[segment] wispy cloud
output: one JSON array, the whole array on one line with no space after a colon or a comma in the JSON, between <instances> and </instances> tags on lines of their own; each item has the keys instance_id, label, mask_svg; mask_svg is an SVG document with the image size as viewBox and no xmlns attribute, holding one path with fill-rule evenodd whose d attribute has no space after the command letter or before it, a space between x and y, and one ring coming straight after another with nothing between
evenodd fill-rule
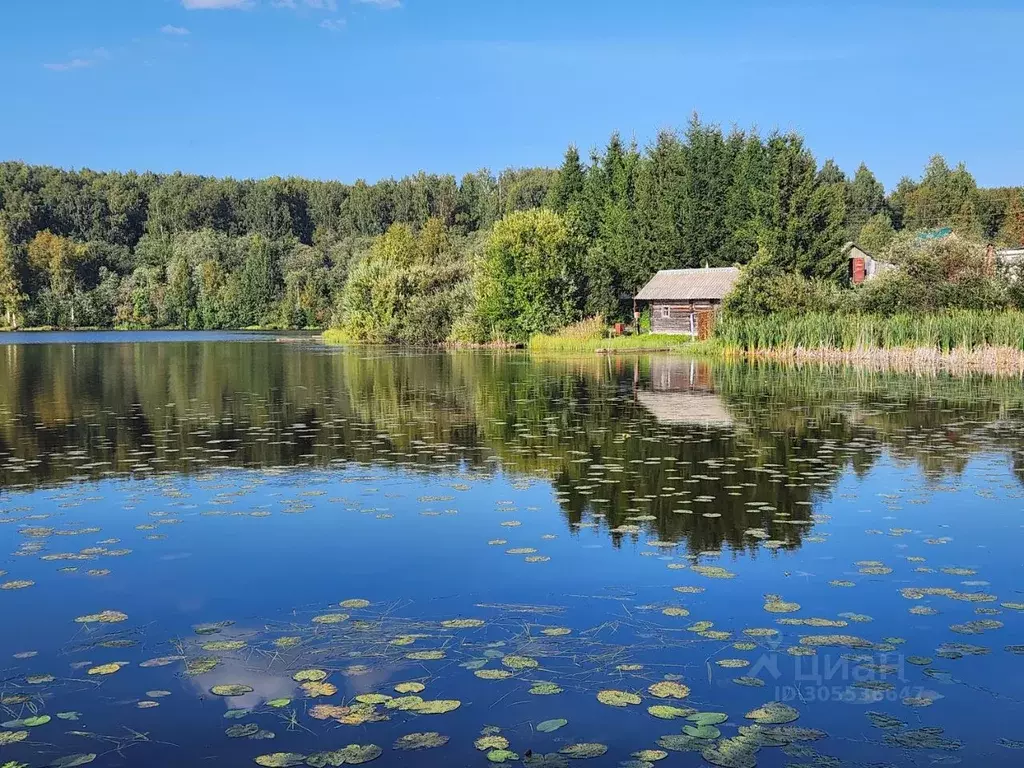
<instances>
[{"instance_id":1,"label":"wispy cloud","mask_svg":"<svg viewBox=\"0 0 1024 768\"><path fill-rule=\"evenodd\" d=\"M209 10L232 9L243 9L252 6L252 0L182 0L183 6L189 10Z\"/></svg>"},{"instance_id":2,"label":"wispy cloud","mask_svg":"<svg viewBox=\"0 0 1024 768\"><path fill-rule=\"evenodd\" d=\"M166 35L181 36L188 35L190 34L190 30L186 28L172 25L165 25L161 28L161 32Z\"/></svg>"},{"instance_id":3,"label":"wispy cloud","mask_svg":"<svg viewBox=\"0 0 1024 768\"><path fill-rule=\"evenodd\" d=\"M378 8L384 10L396 9L402 6L401 0L353 0L356 4L370 5Z\"/></svg>"},{"instance_id":4,"label":"wispy cloud","mask_svg":"<svg viewBox=\"0 0 1024 768\"><path fill-rule=\"evenodd\" d=\"M316 10L330 11L332 12L337 10L337 0L273 0L272 4L276 7L281 8L296 9L302 6Z\"/></svg>"},{"instance_id":5,"label":"wispy cloud","mask_svg":"<svg viewBox=\"0 0 1024 768\"><path fill-rule=\"evenodd\" d=\"M326 19L320 22L320 27L333 32L338 32L344 30L346 26L346 21L343 19Z\"/></svg>"},{"instance_id":6,"label":"wispy cloud","mask_svg":"<svg viewBox=\"0 0 1024 768\"><path fill-rule=\"evenodd\" d=\"M87 54L74 54L68 61L46 63L42 66L49 70L59 72L65 72L93 67L101 61L110 58L110 54L108 50L104 48L97 48Z\"/></svg>"},{"instance_id":7,"label":"wispy cloud","mask_svg":"<svg viewBox=\"0 0 1024 768\"><path fill-rule=\"evenodd\" d=\"M60 71L60 72L86 68L94 66L96 62L95 60L79 58L75 58L65 62L43 64L45 68L54 71Z\"/></svg>"}]
</instances>

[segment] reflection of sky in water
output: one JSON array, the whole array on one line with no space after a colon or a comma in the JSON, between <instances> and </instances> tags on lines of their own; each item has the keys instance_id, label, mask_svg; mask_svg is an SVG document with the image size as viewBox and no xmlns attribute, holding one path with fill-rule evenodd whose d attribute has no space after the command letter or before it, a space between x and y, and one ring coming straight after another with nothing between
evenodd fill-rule
<instances>
[{"instance_id":1,"label":"reflection of sky in water","mask_svg":"<svg viewBox=\"0 0 1024 768\"><path fill-rule=\"evenodd\" d=\"M615 765L685 724L651 718L649 684L679 675L692 690L682 705L730 714L722 733L734 737L746 711L777 698L799 709L797 725L831 734L801 748L855 763L921 764L958 758L966 765L1014 765L1017 753L998 742L1014 738L1023 709L1017 698L1019 657L1004 648L1023 641L1024 615L1000 602L1022 602L1020 561L1019 402L999 382L971 383L961 392L940 382L838 378L649 361L537 362L518 356L349 356L255 342L236 346L79 346L72 366L61 348L42 345L0 357L4 380L21 382L50 370L38 387L16 386L0 392L0 571L0 580L33 579L29 589L0 591L2 695L38 694L32 705L45 713L79 710L82 720L39 725L26 742L3 747L0 758L44 765L68 753L97 752L96 765L249 764L261 752L334 750L350 743L377 743L386 750L376 765L407 764L411 756L389 749L401 734L436 730L452 738L447 747L413 755L417 765L485 764L471 743L485 725L500 727L516 751L552 752L572 741L605 742L610 751L591 765ZM307 716L315 703L341 704L408 680L423 681L426 699L459 699L461 708L438 717L393 711L389 721L346 727ZM911 728L935 726L966 745L959 752L890 749L864 714L871 709L900 718ZM803 636L853 634L880 648L821 648L815 657L792 655ZM144 669L142 661L181 653L222 659L212 672L187 678L180 663ZM292 674L322 668L340 691L323 699L306 700ZM510 680L482 681L474 670L500 670L506 653L531 656L540 665ZM900 597L907 586L998 594L996 602ZM764 748L757 765L826 764L823 757ZM639 692L644 703L618 710L596 702L601 688ZM242 721L276 733L273 741L228 740L224 729ZM121 469L145 465L170 472L106 478L81 466L102 462ZM123 625L75 625L75 617L110 609L130 615ZM71 735L72 729L121 740L132 732L150 734L119 756L110 741ZM91 547L132 551L83 561L42 559ZM943 659L938 652L949 642L985 647L986 654ZM758 626L780 631L750 650L732 645ZM838 618L853 615L843 627L793 626L778 619ZM131 663L109 678L89 678L87 668L117 660ZM255 689L243 697L217 698L210 687L238 683ZM203 643L234 639L249 643L239 652L205 652ZM800 605L792 614L765 611L766 593ZM484 628L444 630L438 621L483 618ZM565 717L571 724L549 735L535 731L538 721ZM709 579L691 568L696 563L727 569L733 578ZM554 697L529 694L534 683L551 681L565 689ZM171 691L153 710L136 707L152 689ZM311 619L329 613L350 613L340 625L317 626ZM181 454L234 466L203 472ZM719 640L692 631L701 620L730 635ZM196 636L195 625L233 621L218 634ZM416 661L404 654L436 648L444 659ZM755 673L766 685L752 689L732 681ZM57 677L42 687L26 685L26 674ZM273 646L283 635L303 638L296 649ZM372 602L365 610L338 607L350 597ZM264 701L294 698L286 711L269 710ZM227 709L253 709L243 721L223 718ZM25 717L25 704L8 704L7 718ZM30 527L53 527L53 536L26 536ZM693 753L671 756L676 764L698 764ZM932 699L931 707L909 708L905 699ZM913 605L934 607L936 615L910 614ZM636 673L615 670L623 662L644 665ZM864 573L877 560L892 573ZM570 628L567 636L543 636L552 627ZM879 679L895 685L868 696ZM424 634L406 647L391 641ZM100 532L57 536L93 526Z\"/></svg>"}]
</instances>

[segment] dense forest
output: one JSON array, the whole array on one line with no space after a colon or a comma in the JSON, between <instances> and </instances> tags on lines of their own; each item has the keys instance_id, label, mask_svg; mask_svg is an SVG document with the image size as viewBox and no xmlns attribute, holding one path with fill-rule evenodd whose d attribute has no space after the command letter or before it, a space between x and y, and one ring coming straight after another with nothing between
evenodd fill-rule
<instances>
[{"instance_id":1,"label":"dense forest","mask_svg":"<svg viewBox=\"0 0 1024 768\"><path fill-rule=\"evenodd\" d=\"M889 194L864 164L849 178L831 159L819 164L799 135L721 130L694 118L685 133L663 132L644 150L613 135L605 148L584 159L570 146L560 169L508 169L496 177L486 170L457 178L424 174L372 184L275 178L243 181L196 176L69 171L14 162L0 163L0 326L169 328L338 327L350 338L378 342L482 341L525 338L595 314L613 318L630 311L629 296L659 268L745 264L759 254L776 269L841 285L847 278L842 244L853 239L870 251L881 251L901 232L948 226L974 239L1016 245L1024 241L1024 188L980 189L967 169L933 157L918 181L906 177Z\"/></svg>"}]
</instances>

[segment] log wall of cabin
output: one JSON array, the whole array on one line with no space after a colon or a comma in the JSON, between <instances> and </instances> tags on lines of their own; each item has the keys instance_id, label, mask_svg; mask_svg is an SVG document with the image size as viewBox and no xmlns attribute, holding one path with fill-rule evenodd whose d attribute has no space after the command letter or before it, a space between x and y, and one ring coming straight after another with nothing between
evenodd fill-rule
<instances>
[{"instance_id":1,"label":"log wall of cabin","mask_svg":"<svg viewBox=\"0 0 1024 768\"><path fill-rule=\"evenodd\" d=\"M720 306L720 302L714 301L670 301L660 300L651 303L652 311L652 333L697 335L698 329L698 321L696 315L700 313L715 312ZM664 315L668 309L668 318ZM691 327L691 316L693 320Z\"/></svg>"}]
</instances>

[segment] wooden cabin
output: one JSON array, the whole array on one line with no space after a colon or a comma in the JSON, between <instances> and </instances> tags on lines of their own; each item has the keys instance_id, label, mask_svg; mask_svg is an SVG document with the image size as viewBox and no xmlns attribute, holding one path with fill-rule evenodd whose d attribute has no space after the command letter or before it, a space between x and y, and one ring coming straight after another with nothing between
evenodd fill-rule
<instances>
[{"instance_id":1,"label":"wooden cabin","mask_svg":"<svg viewBox=\"0 0 1024 768\"><path fill-rule=\"evenodd\" d=\"M740 277L740 270L734 266L713 268L664 270L658 272L640 291L635 298L637 302L647 302L651 305L652 332L662 334L683 334L706 339L710 334L714 316L721 307L723 299L732 289Z\"/></svg>"}]
</instances>

